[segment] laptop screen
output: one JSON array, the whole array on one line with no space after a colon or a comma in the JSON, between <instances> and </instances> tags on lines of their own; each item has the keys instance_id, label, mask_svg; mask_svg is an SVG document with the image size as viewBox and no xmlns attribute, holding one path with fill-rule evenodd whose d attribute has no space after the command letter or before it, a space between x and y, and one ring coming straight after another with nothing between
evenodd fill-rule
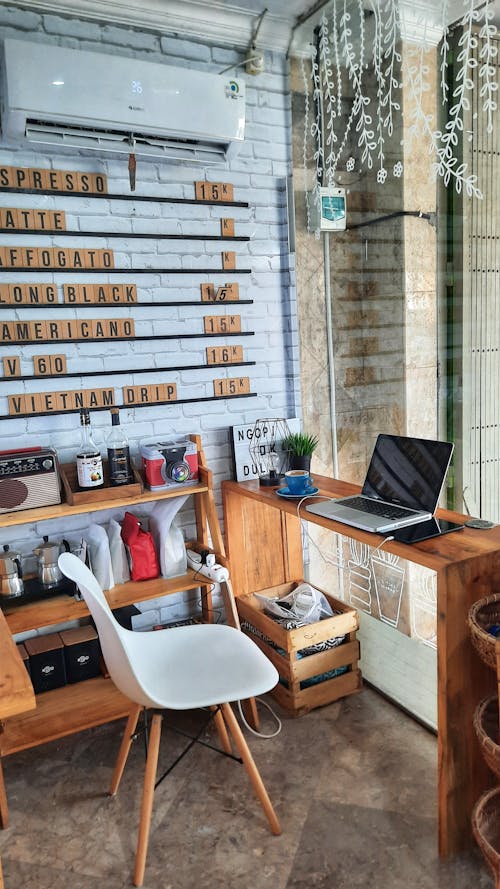
<instances>
[{"instance_id":1,"label":"laptop screen","mask_svg":"<svg viewBox=\"0 0 500 889\"><path fill-rule=\"evenodd\" d=\"M454 447L451 443L382 434L378 436L362 490L362 495L390 502L413 509L434 513Z\"/></svg>"}]
</instances>

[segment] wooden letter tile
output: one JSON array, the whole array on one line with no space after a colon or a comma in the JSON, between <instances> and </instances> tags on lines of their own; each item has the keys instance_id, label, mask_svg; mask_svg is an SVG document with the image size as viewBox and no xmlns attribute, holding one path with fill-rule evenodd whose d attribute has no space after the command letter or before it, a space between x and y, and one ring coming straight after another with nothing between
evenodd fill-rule
<instances>
[{"instance_id":1,"label":"wooden letter tile","mask_svg":"<svg viewBox=\"0 0 500 889\"><path fill-rule=\"evenodd\" d=\"M211 283L200 283L201 300L205 302L210 302L215 300L215 286Z\"/></svg>"},{"instance_id":2,"label":"wooden letter tile","mask_svg":"<svg viewBox=\"0 0 500 889\"><path fill-rule=\"evenodd\" d=\"M92 188L92 192L97 193L105 194L108 190L107 185L107 177L102 174L91 174Z\"/></svg>"},{"instance_id":3,"label":"wooden letter tile","mask_svg":"<svg viewBox=\"0 0 500 889\"><path fill-rule=\"evenodd\" d=\"M15 187L15 177L14 168L9 166L0 166L0 188L8 188Z\"/></svg>"},{"instance_id":4,"label":"wooden letter tile","mask_svg":"<svg viewBox=\"0 0 500 889\"><path fill-rule=\"evenodd\" d=\"M20 360L19 356L14 356L6 357L6 356L2 358L3 365L3 369L4 377L17 377L21 375L21 369Z\"/></svg>"},{"instance_id":5,"label":"wooden letter tile","mask_svg":"<svg viewBox=\"0 0 500 889\"><path fill-rule=\"evenodd\" d=\"M8 409L9 415L13 416L25 413L25 395L13 395L8 397Z\"/></svg>"},{"instance_id":6,"label":"wooden letter tile","mask_svg":"<svg viewBox=\"0 0 500 889\"><path fill-rule=\"evenodd\" d=\"M234 237L235 231L235 226L234 219L230 218L221 218L221 235L224 237Z\"/></svg>"},{"instance_id":7,"label":"wooden letter tile","mask_svg":"<svg viewBox=\"0 0 500 889\"><path fill-rule=\"evenodd\" d=\"M60 171L54 170L44 170L44 176L45 188L50 191L62 190L62 175Z\"/></svg>"},{"instance_id":8,"label":"wooden letter tile","mask_svg":"<svg viewBox=\"0 0 500 889\"><path fill-rule=\"evenodd\" d=\"M10 290L11 285L5 284L0 284L0 304L4 304L8 305L12 303L11 294L11 288Z\"/></svg>"}]
</instances>

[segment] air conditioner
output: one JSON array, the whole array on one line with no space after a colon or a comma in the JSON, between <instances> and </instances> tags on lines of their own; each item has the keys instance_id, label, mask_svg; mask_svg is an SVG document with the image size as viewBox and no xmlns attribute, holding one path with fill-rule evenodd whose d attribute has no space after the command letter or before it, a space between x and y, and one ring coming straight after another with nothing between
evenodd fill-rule
<instances>
[{"instance_id":1,"label":"air conditioner","mask_svg":"<svg viewBox=\"0 0 500 889\"><path fill-rule=\"evenodd\" d=\"M1 97L1 122L3 139L8 142L20 140L57 147L126 153L209 164L224 162L234 154L244 139L245 117L245 87L243 81L218 74L130 58L13 39L4 39Z\"/></svg>"}]
</instances>

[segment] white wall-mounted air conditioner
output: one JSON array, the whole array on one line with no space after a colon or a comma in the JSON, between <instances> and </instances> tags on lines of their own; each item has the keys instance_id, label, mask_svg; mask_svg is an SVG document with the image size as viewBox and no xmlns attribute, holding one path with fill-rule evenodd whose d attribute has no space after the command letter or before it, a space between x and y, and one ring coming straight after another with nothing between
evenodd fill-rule
<instances>
[{"instance_id":1,"label":"white wall-mounted air conditioner","mask_svg":"<svg viewBox=\"0 0 500 889\"><path fill-rule=\"evenodd\" d=\"M224 162L234 154L244 139L245 119L245 87L243 81L222 75L152 62L14 39L4 39L1 96L1 123L3 139L8 142L24 141L68 148L138 154L207 164Z\"/></svg>"}]
</instances>

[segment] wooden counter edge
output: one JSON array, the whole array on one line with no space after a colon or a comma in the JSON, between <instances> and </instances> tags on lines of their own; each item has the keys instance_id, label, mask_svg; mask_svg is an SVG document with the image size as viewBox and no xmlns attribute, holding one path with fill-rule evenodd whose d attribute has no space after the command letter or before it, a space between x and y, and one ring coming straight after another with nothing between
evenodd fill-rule
<instances>
[{"instance_id":1,"label":"wooden counter edge","mask_svg":"<svg viewBox=\"0 0 500 889\"><path fill-rule=\"evenodd\" d=\"M0 610L0 720L35 708L36 704L34 691L28 673L9 630L4 614Z\"/></svg>"}]
</instances>

